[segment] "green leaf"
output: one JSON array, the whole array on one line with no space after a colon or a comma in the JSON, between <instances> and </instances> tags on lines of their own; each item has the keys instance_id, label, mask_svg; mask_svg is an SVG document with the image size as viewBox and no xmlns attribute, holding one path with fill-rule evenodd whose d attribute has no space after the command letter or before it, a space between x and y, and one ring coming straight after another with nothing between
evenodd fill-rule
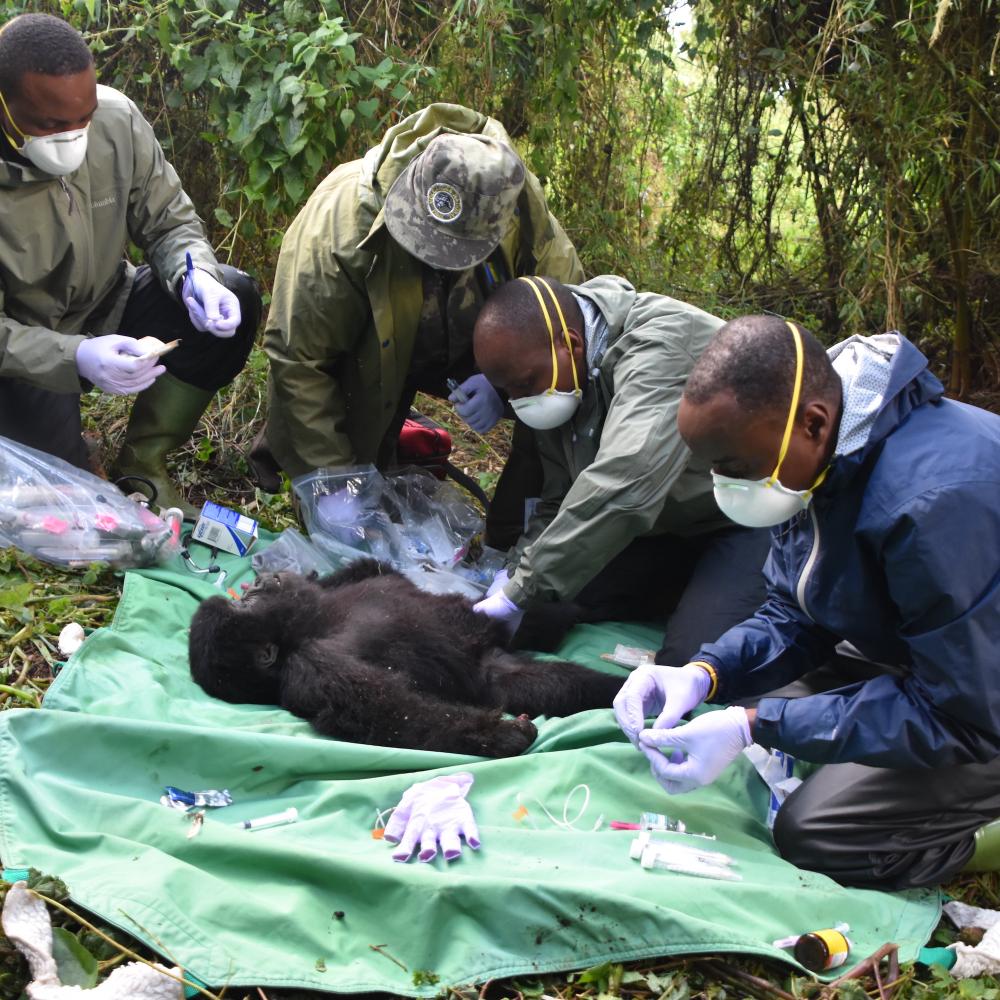
<instances>
[{"instance_id":1,"label":"green leaf","mask_svg":"<svg viewBox=\"0 0 1000 1000\"><path fill-rule=\"evenodd\" d=\"M369 99L358 102L357 106L357 110L364 118L370 118L374 116L378 108L379 102L377 99Z\"/></svg>"},{"instance_id":2,"label":"green leaf","mask_svg":"<svg viewBox=\"0 0 1000 1000\"><path fill-rule=\"evenodd\" d=\"M228 228L234 226L234 219L230 212L223 207L219 206L214 209L214 215L217 221L222 225Z\"/></svg>"},{"instance_id":3,"label":"green leaf","mask_svg":"<svg viewBox=\"0 0 1000 1000\"><path fill-rule=\"evenodd\" d=\"M87 990L96 986L98 975L98 961L80 942L78 938L62 927L54 927L53 932L53 955L58 968L59 978L65 986L77 986Z\"/></svg>"},{"instance_id":4,"label":"green leaf","mask_svg":"<svg viewBox=\"0 0 1000 1000\"><path fill-rule=\"evenodd\" d=\"M343 108L340 113L340 120L346 128L350 128L355 119L355 111L349 108Z\"/></svg>"},{"instance_id":5,"label":"green leaf","mask_svg":"<svg viewBox=\"0 0 1000 1000\"><path fill-rule=\"evenodd\" d=\"M189 92L200 88L207 78L209 71L209 65L207 59L203 56L194 56L182 74L182 86L184 90Z\"/></svg>"},{"instance_id":6,"label":"green leaf","mask_svg":"<svg viewBox=\"0 0 1000 1000\"><path fill-rule=\"evenodd\" d=\"M32 584L28 582L9 588L0 591L0 609L17 609L23 607L26 601L31 595L33 588Z\"/></svg>"}]
</instances>

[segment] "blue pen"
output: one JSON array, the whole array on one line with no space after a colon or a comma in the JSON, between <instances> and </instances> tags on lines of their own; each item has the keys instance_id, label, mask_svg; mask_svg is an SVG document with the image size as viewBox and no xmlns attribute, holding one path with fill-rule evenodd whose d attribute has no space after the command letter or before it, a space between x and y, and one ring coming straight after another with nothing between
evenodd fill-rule
<instances>
[{"instance_id":1,"label":"blue pen","mask_svg":"<svg viewBox=\"0 0 1000 1000\"><path fill-rule=\"evenodd\" d=\"M192 281L194 267L190 251L186 252L186 274L188 281Z\"/></svg>"}]
</instances>

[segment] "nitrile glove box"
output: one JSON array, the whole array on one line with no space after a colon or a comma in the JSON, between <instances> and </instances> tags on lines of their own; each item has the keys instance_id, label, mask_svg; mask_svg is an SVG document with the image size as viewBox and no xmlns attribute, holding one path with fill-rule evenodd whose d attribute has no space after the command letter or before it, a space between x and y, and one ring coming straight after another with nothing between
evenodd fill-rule
<instances>
[{"instance_id":1,"label":"nitrile glove box","mask_svg":"<svg viewBox=\"0 0 1000 1000\"><path fill-rule=\"evenodd\" d=\"M238 512L207 500L203 507L192 535L193 540L226 552L241 556L246 554L258 537L258 522Z\"/></svg>"}]
</instances>

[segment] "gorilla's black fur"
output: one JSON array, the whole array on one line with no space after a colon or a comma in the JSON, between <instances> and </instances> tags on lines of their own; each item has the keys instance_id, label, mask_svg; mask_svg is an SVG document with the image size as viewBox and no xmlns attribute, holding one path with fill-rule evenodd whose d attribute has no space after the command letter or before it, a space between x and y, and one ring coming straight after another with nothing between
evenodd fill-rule
<instances>
[{"instance_id":1,"label":"gorilla's black fur","mask_svg":"<svg viewBox=\"0 0 1000 1000\"><path fill-rule=\"evenodd\" d=\"M215 596L202 602L192 620L189 649L192 677L210 694L228 701L279 705L310 721L320 733L345 741L497 757L518 755L532 743L537 731L527 717L504 719L501 713L564 716L585 709L610 706L622 681L570 662L538 661L526 654L509 652L503 626L473 611L467 599L425 593L391 568L367 558L323 579L292 574L267 575L238 602Z\"/></svg>"}]
</instances>

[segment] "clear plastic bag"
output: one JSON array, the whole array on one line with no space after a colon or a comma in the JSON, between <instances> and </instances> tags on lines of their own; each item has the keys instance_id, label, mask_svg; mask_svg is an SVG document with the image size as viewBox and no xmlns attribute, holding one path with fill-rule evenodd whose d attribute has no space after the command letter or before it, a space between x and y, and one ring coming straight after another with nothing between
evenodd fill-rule
<instances>
[{"instance_id":1,"label":"clear plastic bag","mask_svg":"<svg viewBox=\"0 0 1000 1000\"><path fill-rule=\"evenodd\" d=\"M85 567L97 561L120 569L148 566L173 556L179 550L181 512L170 512L162 519L123 494L116 486L55 457L0 437L0 546L13 546L43 561L73 568Z\"/></svg>"},{"instance_id":2,"label":"clear plastic bag","mask_svg":"<svg viewBox=\"0 0 1000 1000\"><path fill-rule=\"evenodd\" d=\"M316 470L292 481L311 542L339 566L365 555L390 563L424 589L440 593L458 593L478 598L493 579L490 570L470 570L467 563L470 541L483 530L483 521L478 511L456 487L423 470L411 467L386 478L371 465L357 468Z\"/></svg>"},{"instance_id":3,"label":"clear plastic bag","mask_svg":"<svg viewBox=\"0 0 1000 1000\"><path fill-rule=\"evenodd\" d=\"M251 563L253 568L258 574L266 572L292 572L305 575L315 572L322 576L332 574L340 565L327 556L294 528L289 528L282 532L275 541L252 556Z\"/></svg>"}]
</instances>

